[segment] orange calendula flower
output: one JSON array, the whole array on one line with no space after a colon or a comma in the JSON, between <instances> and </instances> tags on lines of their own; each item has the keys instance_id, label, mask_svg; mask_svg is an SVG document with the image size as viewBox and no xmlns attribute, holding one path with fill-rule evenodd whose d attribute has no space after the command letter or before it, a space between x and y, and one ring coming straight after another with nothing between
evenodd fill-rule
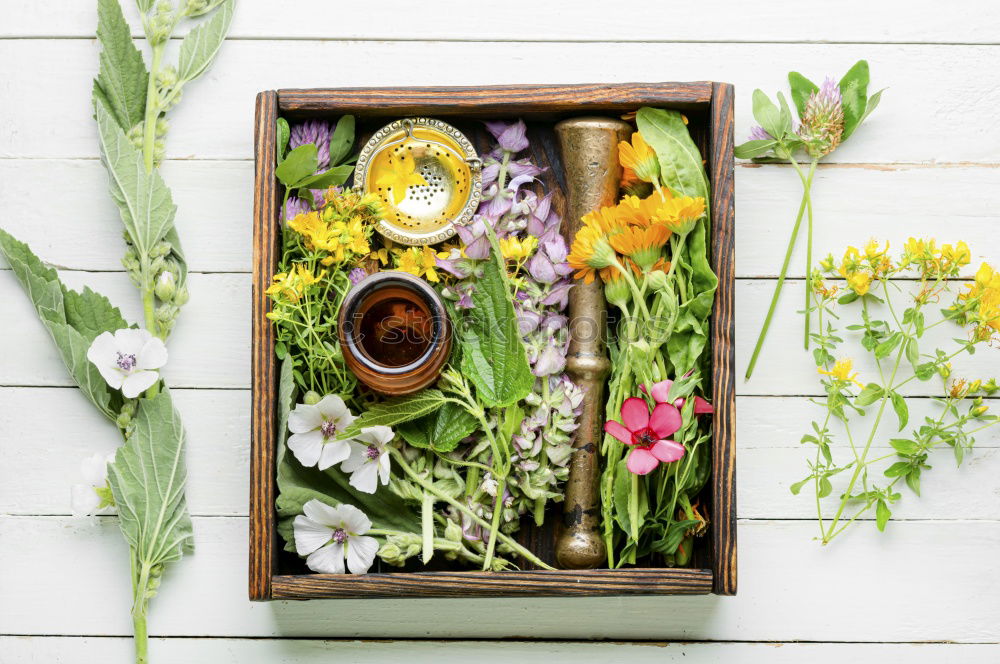
<instances>
[{"instance_id":1,"label":"orange calendula flower","mask_svg":"<svg viewBox=\"0 0 1000 664\"><path fill-rule=\"evenodd\" d=\"M632 259L644 271L649 271L661 259L662 249L669 239L672 233L665 225L653 225L646 227L629 226L624 228L619 233L609 236L608 241L615 251Z\"/></svg>"},{"instance_id":2,"label":"orange calendula flower","mask_svg":"<svg viewBox=\"0 0 1000 664\"><path fill-rule=\"evenodd\" d=\"M597 270L601 270L612 267L616 261L615 251L611 246L605 233L599 228L592 225L584 225L577 233L573 242L570 253L567 257L567 263L576 271L575 278L583 279L585 283L591 283L594 279Z\"/></svg>"},{"instance_id":3,"label":"orange calendula flower","mask_svg":"<svg viewBox=\"0 0 1000 664\"><path fill-rule=\"evenodd\" d=\"M619 142L619 160L624 167L632 170L639 179L653 184L658 187L660 171L657 155L639 132L634 132L631 138L631 143L624 141Z\"/></svg>"}]
</instances>

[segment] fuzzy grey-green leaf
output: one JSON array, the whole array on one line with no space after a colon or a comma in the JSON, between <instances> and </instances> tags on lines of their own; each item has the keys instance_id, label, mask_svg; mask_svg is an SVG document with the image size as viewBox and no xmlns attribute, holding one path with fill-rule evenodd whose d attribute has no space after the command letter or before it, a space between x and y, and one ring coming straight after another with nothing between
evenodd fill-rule
<instances>
[{"instance_id":1,"label":"fuzzy grey-green leaf","mask_svg":"<svg viewBox=\"0 0 1000 664\"><path fill-rule=\"evenodd\" d=\"M114 462L109 465L109 481L118 511L121 530L140 564L151 566L178 560L193 549L193 529L184 494L186 477L185 454L185 435L179 416L173 406L169 390L165 389L154 398L139 400L132 435L117 452Z\"/></svg>"},{"instance_id":2,"label":"fuzzy grey-green leaf","mask_svg":"<svg viewBox=\"0 0 1000 664\"><path fill-rule=\"evenodd\" d=\"M147 93L148 75L141 53L133 45L130 28L123 15L118 0L98 0L98 19L97 36L101 46L99 73L95 82L108 104L120 128L126 131L143 120Z\"/></svg>"},{"instance_id":3,"label":"fuzzy grey-green leaf","mask_svg":"<svg viewBox=\"0 0 1000 664\"><path fill-rule=\"evenodd\" d=\"M181 44L177 70L181 81L188 82L197 78L207 70L221 47L229 28L234 13L234 0L225 0L214 13L209 20L194 28L186 35Z\"/></svg>"}]
</instances>

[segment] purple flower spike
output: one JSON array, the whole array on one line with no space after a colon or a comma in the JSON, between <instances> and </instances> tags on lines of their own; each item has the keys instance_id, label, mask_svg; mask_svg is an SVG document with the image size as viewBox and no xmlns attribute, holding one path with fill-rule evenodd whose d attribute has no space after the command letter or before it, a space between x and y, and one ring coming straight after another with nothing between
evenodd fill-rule
<instances>
[{"instance_id":1,"label":"purple flower spike","mask_svg":"<svg viewBox=\"0 0 1000 664\"><path fill-rule=\"evenodd\" d=\"M309 120L291 127L289 142L289 150L311 143L316 145L318 162L317 173L326 170L329 166L329 147L331 135L331 128L328 122L320 120Z\"/></svg>"},{"instance_id":2,"label":"purple flower spike","mask_svg":"<svg viewBox=\"0 0 1000 664\"><path fill-rule=\"evenodd\" d=\"M753 126L750 131L749 136L749 140L776 140L769 133L760 126Z\"/></svg>"},{"instance_id":3,"label":"purple flower spike","mask_svg":"<svg viewBox=\"0 0 1000 664\"><path fill-rule=\"evenodd\" d=\"M555 267L543 251L537 251L529 260L526 266L529 273L532 278L539 283L548 284L554 283L558 278Z\"/></svg>"},{"instance_id":4,"label":"purple flower spike","mask_svg":"<svg viewBox=\"0 0 1000 664\"><path fill-rule=\"evenodd\" d=\"M352 285L356 285L368 276L368 272L364 268L358 267L353 269L349 272L348 277Z\"/></svg>"},{"instance_id":5,"label":"purple flower spike","mask_svg":"<svg viewBox=\"0 0 1000 664\"><path fill-rule=\"evenodd\" d=\"M304 200L295 196L292 196L287 200L285 208L285 220L289 220L299 215L310 211L310 205Z\"/></svg>"},{"instance_id":6,"label":"purple flower spike","mask_svg":"<svg viewBox=\"0 0 1000 664\"><path fill-rule=\"evenodd\" d=\"M523 121L519 120L515 123L510 124L503 122L486 122L486 127L497 140L501 148L506 151L514 153L519 152L527 148L529 144L526 134L526 127Z\"/></svg>"},{"instance_id":7,"label":"purple flower spike","mask_svg":"<svg viewBox=\"0 0 1000 664\"><path fill-rule=\"evenodd\" d=\"M552 289L541 302L544 306L555 306L561 309L567 307L569 290L573 285L568 282L563 282L553 287Z\"/></svg>"},{"instance_id":8,"label":"purple flower spike","mask_svg":"<svg viewBox=\"0 0 1000 664\"><path fill-rule=\"evenodd\" d=\"M560 348L553 344L548 344L540 355L532 370L534 376L548 376L554 374L560 373L565 369L566 358Z\"/></svg>"}]
</instances>

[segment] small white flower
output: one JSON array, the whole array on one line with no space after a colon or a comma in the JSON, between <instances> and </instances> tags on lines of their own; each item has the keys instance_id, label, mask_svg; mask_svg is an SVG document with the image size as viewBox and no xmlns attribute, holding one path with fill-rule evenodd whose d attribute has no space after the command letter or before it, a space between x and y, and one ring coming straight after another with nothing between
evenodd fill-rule
<instances>
[{"instance_id":1,"label":"small white flower","mask_svg":"<svg viewBox=\"0 0 1000 664\"><path fill-rule=\"evenodd\" d=\"M350 441L350 457L340 466L343 471L351 473L350 485L365 493L374 493L380 481L385 485L389 484L390 469L388 445L395 435L389 426L378 425L363 428L354 440Z\"/></svg>"},{"instance_id":2,"label":"small white flower","mask_svg":"<svg viewBox=\"0 0 1000 664\"><path fill-rule=\"evenodd\" d=\"M162 340L153 336L148 330L124 328L113 333L105 332L95 338L88 350L87 357L98 369L102 376L112 388L121 390L125 398L135 398L156 383L159 378L158 370L167 363L167 350Z\"/></svg>"},{"instance_id":3,"label":"small white flower","mask_svg":"<svg viewBox=\"0 0 1000 664\"><path fill-rule=\"evenodd\" d=\"M108 483L108 464L113 462L115 458L115 450L107 454L98 453L84 459L81 463L81 472L84 482L75 484L71 487L71 508L74 516L87 516L96 514L108 507L112 507L114 503Z\"/></svg>"},{"instance_id":4,"label":"small white flower","mask_svg":"<svg viewBox=\"0 0 1000 664\"><path fill-rule=\"evenodd\" d=\"M336 440L337 436L353 422L355 418L340 397L335 395L328 395L314 405L300 404L289 414L288 427L292 434L288 439L287 446L305 467L317 466L321 471L347 459L351 453L347 440Z\"/></svg>"},{"instance_id":5,"label":"small white flower","mask_svg":"<svg viewBox=\"0 0 1000 664\"><path fill-rule=\"evenodd\" d=\"M304 514L294 517L293 526L296 549L299 555L307 556L306 563L311 570L321 573L336 574L345 574L345 564L352 574L366 574L373 563L378 549L377 539L363 535L370 530L372 524L365 514L352 505L342 504L333 508L317 499L311 499L303 507Z\"/></svg>"}]
</instances>

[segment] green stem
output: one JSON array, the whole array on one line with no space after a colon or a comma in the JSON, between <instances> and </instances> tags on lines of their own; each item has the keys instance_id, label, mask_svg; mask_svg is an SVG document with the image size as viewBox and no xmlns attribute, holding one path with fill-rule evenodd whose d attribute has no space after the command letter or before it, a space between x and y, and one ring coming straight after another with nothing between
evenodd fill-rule
<instances>
[{"instance_id":1,"label":"green stem","mask_svg":"<svg viewBox=\"0 0 1000 664\"><path fill-rule=\"evenodd\" d=\"M425 492L422 499L421 508L422 542L422 561L425 565L430 561L433 555L434 547L433 509L434 501L434 497L432 494Z\"/></svg>"},{"instance_id":2,"label":"green stem","mask_svg":"<svg viewBox=\"0 0 1000 664\"><path fill-rule=\"evenodd\" d=\"M498 481L493 513L490 526L490 533L483 563L483 571L489 571L491 567L503 509L503 494L506 488L506 478Z\"/></svg>"},{"instance_id":3,"label":"green stem","mask_svg":"<svg viewBox=\"0 0 1000 664\"><path fill-rule=\"evenodd\" d=\"M155 135L156 125L159 114L158 94L156 88L156 76L159 70L163 51L163 45L157 45L152 47L151 67L148 79L143 132L143 154L146 173L151 173L154 165Z\"/></svg>"},{"instance_id":4,"label":"green stem","mask_svg":"<svg viewBox=\"0 0 1000 664\"><path fill-rule=\"evenodd\" d=\"M755 367L760 352L771 323L773 316L786 276L801 224L807 205L807 192L804 192L789 241L784 260L763 325L761 329L744 378L749 380ZM808 181L811 187L813 170L811 167Z\"/></svg>"},{"instance_id":5,"label":"green stem","mask_svg":"<svg viewBox=\"0 0 1000 664\"><path fill-rule=\"evenodd\" d=\"M791 162L799 176L803 186L803 198L806 202L807 212L807 243L806 266L806 304L805 313L804 346L807 351L809 347L811 314L810 307L810 294L812 290L812 257L813 235L813 214L811 198L811 187L813 175L818 161L813 159L810 166L808 177L804 175L797 161L792 157Z\"/></svg>"},{"instance_id":6,"label":"green stem","mask_svg":"<svg viewBox=\"0 0 1000 664\"><path fill-rule=\"evenodd\" d=\"M148 647L147 616L148 600L147 595L150 578L150 566L142 563L138 579L134 584L134 595L132 611L133 628L136 658L136 664L148 664Z\"/></svg>"}]
</instances>

